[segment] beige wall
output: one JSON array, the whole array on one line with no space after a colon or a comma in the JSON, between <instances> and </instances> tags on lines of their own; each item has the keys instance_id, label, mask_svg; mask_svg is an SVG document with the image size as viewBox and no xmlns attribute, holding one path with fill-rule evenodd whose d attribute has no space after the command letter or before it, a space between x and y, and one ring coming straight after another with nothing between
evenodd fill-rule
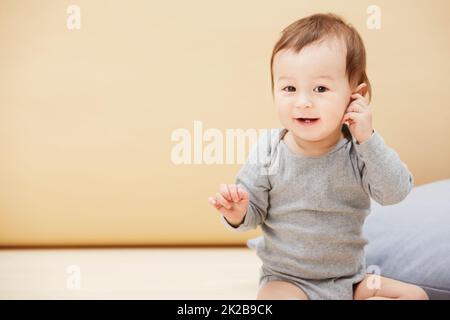
<instances>
[{"instance_id":1,"label":"beige wall","mask_svg":"<svg viewBox=\"0 0 450 320\"><path fill-rule=\"evenodd\" d=\"M373 85L374 95L372 103L374 126L398 153L414 174L417 185L450 177L450 91L448 87L450 44L448 40L450 1L375 1L381 8L381 30L370 30L366 28L367 8L374 1L214 1L204 0L167 2L161 1L50 1L0 0L0 245L218 244L241 243L259 231L237 234L227 230L219 223L218 214L207 204L207 197L214 194L221 182L232 183L240 164L225 165L176 165L171 162L171 133L178 128L186 128L193 134L194 120L200 120L205 129L266 128L279 126L270 93L269 61L271 50L282 28L300 17L317 12L334 12L340 14L357 27L365 41L368 53L368 73ZM81 30L68 30L66 9L70 3L81 7Z\"/></svg>"}]
</instances>

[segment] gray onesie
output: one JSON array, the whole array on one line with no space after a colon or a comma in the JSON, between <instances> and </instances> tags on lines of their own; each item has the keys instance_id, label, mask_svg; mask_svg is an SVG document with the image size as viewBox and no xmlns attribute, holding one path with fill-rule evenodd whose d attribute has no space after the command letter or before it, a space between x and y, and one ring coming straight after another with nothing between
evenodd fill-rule
<instances>
[{"instance_id":1,"label":"gray onesie","mask_svg":"<svg viewBox=\"0 0 450 320\"><path fill-rule=\"evenodd\" d=\"M234 231L246 231L261 226L264 238L256 244L256 253L262 261L259 285L263 285L269 280L283 280L292 282L303 290L309 299L352 299L354 286L364 278L366 271L364 248L368 241L362 234L363 223L370 210L370 197L382 205L388 205L400 202L408 195L414 184L413 176L394 150L387 146L378 132L374 130L369 140L359 145L353 137L345 124L343 130L345 136L327 153L317 157L295 154L287 146L282 138L287 131L283 128L272 129L262 135L252 147L248 159L237 175L236 184L240 184L249 192L250 198L249 206L243 223L234 229L221 214L220 219L227 228Z\"/></svg>"}]
</instances>

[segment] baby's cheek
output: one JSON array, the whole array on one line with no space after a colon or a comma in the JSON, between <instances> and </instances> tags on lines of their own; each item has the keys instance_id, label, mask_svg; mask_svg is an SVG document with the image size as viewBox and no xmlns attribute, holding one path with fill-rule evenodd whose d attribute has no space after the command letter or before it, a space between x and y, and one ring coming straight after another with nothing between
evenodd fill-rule
<instances>
[{"instance_id":1,"label":"baby's cheek","mask_svg":"<svg viewBox=\"0 0 450 320\"><path fill-rule=\"evenodd\" d=\"M288 104L282 104L277 108L278 110L279 115L286 116L288 116L292 114L292 107Z\"/></svg>"},{"instance_id":2,"label":"baby's cheek","mask_svg":"<svg viewBox=\"0 0 450 320\"><path fill-rule=\"evenodd\" d=\"M277 111L278 117L280 121L283 126L289 126L290 124L290 118L289 113L290 115L290 110L287 108L277 108Z\"/></svg>"},{"instance_id":3,"label":"baby's cheek","mask_svg":"<svg viewBox=\"0 0 450 320\"><path fill-rule=\"evenodd\" d=\"M345 102L347 101L341 101L341 102L337 107L335 110L335 116L341 119L342 119L347 110L348 106L349 105Z\"/></svg>"},{"instance_id":4,"label":"baby's cheek","mask_svg":"<svg viewBox=\"0 0 450 320\"><path fill-rule=\"evenodd\" d=\"M325 112L322 117L323 122L328 125L332 127L339 125L343 118L344 114L344 112L341 113L340 111L334 110L333 111Z\"/></svg>"}]
</instances>

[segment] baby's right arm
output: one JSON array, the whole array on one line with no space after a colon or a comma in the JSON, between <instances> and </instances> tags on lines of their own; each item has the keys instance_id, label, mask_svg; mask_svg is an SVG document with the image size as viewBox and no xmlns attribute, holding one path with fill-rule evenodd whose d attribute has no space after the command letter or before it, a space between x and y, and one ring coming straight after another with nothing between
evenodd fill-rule
<instances>
[{"instance_id":1,"label":"baby's right arm","mask_svg":"<svg viewBox=\"0 0 450 320\"><path fill-rule=\"evenodd\" d=\"M262 136L252 148L248 159L237 175L235 184L221 184L219 193L215 197L209 197L208 202L216 208L222 215L221 219L225 226L234 231L245 231L253 229L264 222L267 216L269 204L269 191L271 188L268 177L267 162L268 158L264 156L270 154L268 147L271 138L267 134Z\"/></svg>"}]
</instances>

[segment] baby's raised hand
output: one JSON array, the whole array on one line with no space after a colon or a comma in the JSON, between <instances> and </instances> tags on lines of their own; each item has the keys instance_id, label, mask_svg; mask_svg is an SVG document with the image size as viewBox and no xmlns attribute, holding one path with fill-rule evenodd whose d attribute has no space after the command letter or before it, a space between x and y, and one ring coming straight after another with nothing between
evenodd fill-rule
<instances>
[{"instance_id":1,"label":"baby's raised hand","mask_svg":"<svg viewBox=\"0 0 450 320\"><path fill-rule=\"evenodd\" d=\"M208 202L218 210L226 219L229 222L233 225L237 225L241 224L244 219L245 215L247 211L249 200L249 194L242 186L238 186L234 184L221 184L218 192L215 197L209 197Z\"/></svg>"},{"instance_id":2,"label":"baby's raised hand","mask_svg":"<svg viewBox=\"0 0 450 320\"><path fill-rule=\"evenodd\" d=\"M368 104L368 98L363 95L359 93L355 93L351 95L350 103L346 110L342 120L341 124L348 123L351 134L356 139L359 144L361 144L368 140L372 135L373 131L372 122L372 116L371 111ZM357 92L365 92L368 84L362 83L357 88Z\"/></svg>"}]
</instances>

